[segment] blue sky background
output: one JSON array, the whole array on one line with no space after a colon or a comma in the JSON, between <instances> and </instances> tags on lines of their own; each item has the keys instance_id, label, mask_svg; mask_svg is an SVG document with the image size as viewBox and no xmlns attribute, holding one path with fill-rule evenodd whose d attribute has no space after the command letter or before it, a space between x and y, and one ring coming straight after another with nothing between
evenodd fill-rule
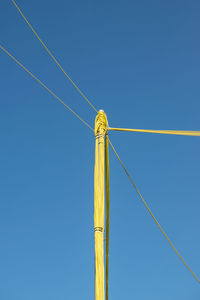
<instances>
[{"instance_id":1,"label":"blue sky background","mask_svg":"<svg viewBox=\"0 0 200 300\"><path fill-rule=\"evenodd\" d=\"M0 300L39 300L94 299L93 186L94 158L94 137L86 127L1 51L0 56L0 126L1 145L0 150ZM117 127L156 129L200 130L199 118L200 102L200 35L200 2L179 0L96 1L86 0L30 1L18 0L17 3L64 68L98 109L103 108L107 114L110 126ZM111 211L110 238L110 300L132 299L143 300L170 300L185 299L197 300L200 296L200 287L165 240L130 184L114 154L110 151ZM200 138L189 137L111 132L110 138L145 199L172 240L196 275L200 276L200 240L199 236L200 220L200 187L199 183L200 161ZM0 43L25 65L82 117L93 126L95 114L49 57L20 16L11 1L0 1Z\"/></svg>"}]
</instances>

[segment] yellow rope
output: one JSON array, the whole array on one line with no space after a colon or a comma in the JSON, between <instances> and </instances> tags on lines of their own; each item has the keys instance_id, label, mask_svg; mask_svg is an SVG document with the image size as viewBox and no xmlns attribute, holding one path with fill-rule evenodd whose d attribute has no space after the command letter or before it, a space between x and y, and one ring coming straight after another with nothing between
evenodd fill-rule
<instances>
[{"instance_id":1,"label":"yellow rope","mask_svg":"<svg viewBox=\"0 0 200 300\"><path fill-rule=\"evenodd\" d=\"M109 142L113 150L124 170L126 174L130 180L137 193L145 206L156 223L160 230L171 246L176 253L179 257L183 263L189 271L197 281L199 284L200 282L200 281L196 275L193 272L182 257L179 253L178 251L172 243L165 232L164 231L154 215L149 207L143 198L141 194L136 186L133 181L127 170L121 160L114 147L110 141L109 139Z\"/></svg>"},{"instance_id":2,"label":"yellow rope","mask_svg":"<svg viewBox=\"0 0 200 300\"><path fill-rule=\"evenodd\" d=\"M200 136L200 131L186 131L170 130L152 130L138 129L134 129L118 128L110 128L109 126L108 130L114 131L118 131L135 132L152 133L162 134L177 135L195 136Z\"/></svg>"},{"instance_id":3,"label":"yellow rope","mask_svg":"<svg viewBox=\"0 0 200 300\"><path fill-rule=\"evenodd\" d=\"M14 0L11 0L23 18L37 38L41 43L45 49L52 58L57 65L62 71L68 79L73 85L76 89L87 102L94 110L98 113L97 109L96 109L83 93L81 91L78 87L69 76L64 70L56 59L44 43L39 36L32 26L26 18L18 6L15 2Z\"/></svg>"},{"instance_id":4,"label":"yellow rope","mask_svg":"<svg viewBox=\"0 0 200 300\"><path fill-rule=\"evenodd\" d=\"M94 131L90 125L89 125L80 117L68 106L55 94L47 87L35 76L25 67L15 58L1 45L0 44L0 49L1 49L11 58L20 66L31 76L41 85L52 95L67 108L82 122L91 130L94 132Z\"/></svg>"}]
</instances>

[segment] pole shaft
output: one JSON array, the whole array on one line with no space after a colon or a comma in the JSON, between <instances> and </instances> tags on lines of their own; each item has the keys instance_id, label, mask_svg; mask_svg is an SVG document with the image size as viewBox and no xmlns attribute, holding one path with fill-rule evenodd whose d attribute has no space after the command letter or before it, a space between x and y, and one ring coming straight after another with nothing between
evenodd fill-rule
<instances>
[{"instance_id":1,"label":"pole shaft","mask_svg":"<svg viewBox=\"0 0 200 300\"><path fill-rule=\"evenodd\" d=\"M109 232L110 214L110 193L109 174L109 151L108 136L106 133L105 138L105 182L106 200L106 248L106 271L106 300L108 300L108 286L109 268Z\"/></svg>"},{"instance_id":2,"label":"pole shaft","mask_svg":"<svg viewBox=\"0 0 200 300\"><path fill-rule=\"evenodd\" d=\"M104 217L105 206L104 201L104 179L105 173L104 175L105 163L105 134L107 131L107 121L105 113L103 111L99 111L95 121L95 134L96 138L95 153L95 163L94 186L94 212L95 244L95 300L105 300L104 281Z\"/></svg>"}]
</instances>

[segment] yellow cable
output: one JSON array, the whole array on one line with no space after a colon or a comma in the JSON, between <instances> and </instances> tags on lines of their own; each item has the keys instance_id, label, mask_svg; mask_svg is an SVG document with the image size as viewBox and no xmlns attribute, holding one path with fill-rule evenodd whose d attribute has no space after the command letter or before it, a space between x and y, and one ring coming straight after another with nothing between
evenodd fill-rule
<instances>
[{"instance_id":1,"label":"yellow cable","mask_svg":"<svg viewBox=\"0 0 200 300\"><path fill-rule=\"evenodd\" d=\"M64 70L56 59L44 43L39 36L32 26L26 18L18 6L15 2L14 0L11 0L23 18L37 38L41 43L45 49L52 58L57 65L62 71L68 79L73 85L76 89L81 95L95 111L98 113L97 109L96 109L83 93L81 91L78 87L69 76Z\"/></svg>"},{"instance_id":2,"label":"yellow cable","mask_svg":"<svg viewBox=\"0 0 200 300\"><path fill-rule=\"evenodd\" d=\"M11 58L20 66L31 76L41 85L52 95L67 108L81 121L91 130L94 132L94 131L90 125L89 125L80 117L68 106L55 94L47 87L35 76L25 67L15 58L1 45L0 44L0 49L1 49Z\"/></svg>"},{"instance_id":3,"label":"yellow cable","mask_svg":"<svg viewBox=\"0 0 200 300\"><path fill-rule=\"evenodd\" d=\"M138 129L134 129L118 128L110 128L109 126L108 130L114 131L118 131L135 132L152 133L162 134L177 135L195 136L200 136L200 131L186 131L170 130L152 130Z\"/></svg>"},{"instance_id":4,"label":"yellow cable","mask_svg":"<svg viewBox=\"0 0 200 300\"><path fill-rule=\"evenodd\" d=\"M143 198L141 194L136 186L133 181L127 170L121 160L114 147L110 141L109 139L109 142L114 152L123 168L126 174L130 180L137 193L145 206L156 223L160 230L171 246L176 253L179 257L183 263L189 271L197 281L199 284L200 282L200 281L196 275L193 272L182 257L179 253L178 251L172 243L165 232L164 231L154 215L149 207Z\"/></svg>"}]
</instances>

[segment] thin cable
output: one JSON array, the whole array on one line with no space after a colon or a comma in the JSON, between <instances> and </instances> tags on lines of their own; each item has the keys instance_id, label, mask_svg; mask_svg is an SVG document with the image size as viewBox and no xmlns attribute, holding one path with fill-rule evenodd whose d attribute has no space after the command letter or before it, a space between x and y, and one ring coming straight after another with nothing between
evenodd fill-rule
<instances>
[{"instance_id":1,"label":"thin cable","mask_svg":"<svg viewBox=\"0 0 200 300\"><path fill-rule=\"evenodd\" d=\"M200 131L186 131L170 130L152 130L138 129L134 129L118 128L113 128L109 127L108 130L113 131L118 131L135 132L151 133L162 134L177 135L194 136L200 136Z\"/></svg>"},{"instance_id":2,"label":"thin cable","mask_svg":"<svg viewBox=\"0 0 200 300\"><path fill-rule=\"evenodd\" d=\"M32 77L41 85L52 95L67 108L82 122L91 130L94 132L94 131L90 125L89 125L79 116L68 106L55 94L47 87L34 75L25 67L14 57L1 45L0 44L0 49L1 49L11 58L20 66Z\"/></svg>"},{"instance_id":3,"label":"thin cable","mask_svg":"<svg viewBox=\"0 0 200 300\"><path fill-rule=\"evenodd\" d=\"M37 33L27 19L18 6L15 2L14 0L11 0L23 18L37 38L41 43L45 49L52 58L57 65L62 71L68 79L73 85L76 89L87 102L98 114L98 112L97 110L93 105L88 99L81 91L78 87L74 82L64 70L56 59L48 48L41 39Z\"/></svg>"},{"instance_id":4,"label":"thin cable","mask_svg":"<svg viewBox=\"0 0 200 300\"><path fill-rule=\"evenodd\" d=\"M115 149L110 140L109 141L109 142L114 152L118 159L126 174L130 180L137 193L145 206L156 223L160 230L171 246L176 253L179 257L183 263L189 271L197 281L199 284L200 282L200 281L196 275L193 272L182 257L179 253L178 251L172 243L165 232L164 231L154 215L149 207L143 198L141 194L136 186L127 170L121 160Z\"/></svg>"}]
</instances>

